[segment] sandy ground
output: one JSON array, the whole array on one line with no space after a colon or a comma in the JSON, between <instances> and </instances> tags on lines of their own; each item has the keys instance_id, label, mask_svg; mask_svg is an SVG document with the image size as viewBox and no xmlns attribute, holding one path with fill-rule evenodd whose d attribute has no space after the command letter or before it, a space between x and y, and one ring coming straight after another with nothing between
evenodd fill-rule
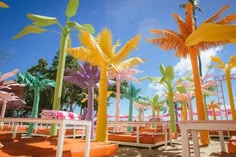
<instances>
[{"instance_id":1,"label":"sandy ground","mask_svg":"<svg viewBox=\"0 0 236 157\"><path fill-rule=\"evenodd\" d=\"M164 146L161 146L155 147L150 150L147 148L135 147L123 146L119 146L119 151L117 155L113 156L114 157L182 157L182 149L181 140L179 137L178 139L174 139L172 145L168 145L166 149L164 149ZM236 154L221 153L221 149L220 145L219 140L218 138L211 138L211 144L208 146L200 146L201 157L236 157ZM191 142L190 140L190 144L191 152L193 152L193 147ZM227 139L224 141L227 142Z\"/></svg>"}]
</instances>

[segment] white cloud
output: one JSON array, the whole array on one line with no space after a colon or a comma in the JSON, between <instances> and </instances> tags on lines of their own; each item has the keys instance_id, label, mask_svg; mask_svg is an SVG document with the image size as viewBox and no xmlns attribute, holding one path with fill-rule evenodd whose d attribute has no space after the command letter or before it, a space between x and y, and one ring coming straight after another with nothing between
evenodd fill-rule
<instances>
[{"instance_id":1,"label":"white cloud","mask_svg":"<svg viewBox=\"0 0 236 157\"><path fill-rule=\"evenodd\" d=\"M158 94L160 96L164 95L162 94L166 92L166 88L161 84L157 83L149 83L148 85L148 89L151 89L155 91L155 94Z\"/></svg>"},{"instance_id":2,"label":"white cloud","mask_svg":"<svg viewBox=\"0 0 236 157\"><path fill-rule=\"evenodd\" d=\"M208 67L210 65L211 61L210 57L213 56L217 56L217 53L221 51L224 48L221 46L219 47L217 47L209 49L203 52L201 52L201 56L200 54L202 65L203 75L209 70ZM179 61L174 67L175 74L178 76L180 76L192 70L191 63L189 58L185 58L187 59L180 59L180 63Z\"/></svg>"},{"instance_id":3,"label":"white cloud","mask_svg":"<svg viewBox=\"0 0 236 157\"><path fill-rule=\"evenodd\" d=\"M236 68L232 68L234 69L231 69L231 74L236 74Z\"/></svg>"}]
</instances>

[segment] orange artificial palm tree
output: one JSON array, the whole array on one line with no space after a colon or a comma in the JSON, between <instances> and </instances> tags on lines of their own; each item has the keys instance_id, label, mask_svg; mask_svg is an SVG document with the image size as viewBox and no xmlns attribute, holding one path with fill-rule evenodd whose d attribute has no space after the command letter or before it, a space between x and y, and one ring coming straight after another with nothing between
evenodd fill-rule
<instances>
[{"instance_id":1,"label":"orange artificial palm tree","mask_svg":"<svg viewBox=\"0 0 236 157\"><path fill-rule=\"evenodd\" d=\"M0 1L0 8L9 8L9 6L5 3Z\"/></svg>"},{"instance_id":2,"label":"orange artificial palm tree","mask_svg":"<svg viewBox=\"0 0 236 157\"><path fill-rule=\"evenodd\" d=\"M201 87L201 82L199 74L199 70L197 60L197 55L201 54L200 53L200 50L205 50L210 48L213 47L224 44L223 42L201 42L198 44L190 47L185 45L185 42L188 37L195 29L195 24L193 18L193 7L191 3L186 4L186 14L185 20L181 19L181 18L177 13L173 14L173 17L176 19L178 28L179 28L179 32L176 32L172 30L151 30L151 32L161 37L155 38L147 39L147 42L150 42L155 45L165 50L176 50L176 56L181 58L185 58L189 57L191 61L191 64L193 73L195 90L196 102L197 106L198 118L200 120L206 120L205 109ZM236 20L236 16L235 14L227 16L221 20L219 20L219 15L223 13L225 10L229 8L229 5L223 7L215 14L204 22L205 23L214 23L229 24L233 21ZM201 138L201 142L204 144L209 144L209 139L208 132L206 131L202 131L200 132Z\"/></svg>"},{"instance_id":3,"label":"orange artificial palm tree","mask_svg":"<svg viewBox=\"0 0 236 157\"><path fill-rule=\"evenodd\" d=\"M227 64L224 64L220 57L213 57L212 55L211 59L212 61L216 63L217 64L213 64L214 67L220 69L224 71L226 80L227 87L228 93L228 97L230 105L230 107L232 114L232 119L235 120L236 120L236 115L234 101L232 88L231 81L231 75L230 77L231 69L232 69L236 67L236 56L232 56L228 62Z\"/></svg>"},{"instance_id":4,"label":"orange artificial palm tree","mask_svg":"<svg viewBox=\"0 0 236 157\"><path fill-rule=\"evenodd\" d=\"M115 52L118 45L119 47L119 42L116 42L113 46L112 39L112 34L109 29L105 28L95 37L86 32L82 31L79 37L81 44L82 42L82 47L74 48L67 48L67 52L76 58L80 60L89 62L94 65L98 65L100 68L100 77L99 88L98 111L97 121L96 136L96 141L107 141L107 97L108 75L109 68L113 68L117 71L121 71L127 68L131 65L135 65L139 64L144 61L137 57L132 58L125 64L120 65L124 59L136 48L138 44L140 39L140 35L136 36L129 41L116 53Z\"/></svg>"},{"instance_id":5,"label":"orange artificial palm tree","mask_svg":"<svg viewBox=\"0 0 236 157\"><path fill-rule=\"evenodd\" d=\"M220 103L215 103L213 99L210 103L210 104L207 105L207 108L211 110L213 114L212 117L213 115L213 120L216 120L216 113L215 109L219 109L221 112Z\"/></svg>"}]
</instances>

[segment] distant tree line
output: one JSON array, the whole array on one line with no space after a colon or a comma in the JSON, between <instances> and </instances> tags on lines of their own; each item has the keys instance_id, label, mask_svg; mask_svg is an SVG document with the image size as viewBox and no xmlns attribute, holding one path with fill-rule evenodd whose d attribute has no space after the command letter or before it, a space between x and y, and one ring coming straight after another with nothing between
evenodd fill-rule
<instances>
[{"instance_id":1,"label":"distant tree line","mask_svg":"<svg viewBox=\"0 0 236 157\"><path fill-rule=\"evenodd\" d=\"M80 114L82 114L82 110L86 107L87 107L87 101L81 101L87 96L81 93L87 93L87 90L79 87L75 85L64 82L63 83L62 93L61 104L61 110L65 110L73 112L76 107L80 107ZM42 75L46 75L47 80L48 79L55 80L58 66L58 58L59 52L57 52L52 61L51 65L48 64L48 61L43 58L39 58L37 65L35 65L27 69L28 72L32 75L37 76ZM40 93L39 112L43 109L52 109L53 103L54 88L47 88ZM78 60L69 55L66 57L65 68L75 69L73 70L79 70L78 61ZM26 88L24 93L23 98L26 102L27 106L31 106L33 105L34 97L33 99L34 93L30 90ZM121 84L121 93L125 93L124 92L128 86L128 82L124 80ZM109 90L114 92L111 93L115 93L116 89L116 85L109 85ZM96 98L94 101L94 105L95 113L97 113L97 108L98 102ZM110 98L111 97L115 97L115 94L111 94L108 98L108 103ZM94 93L98 94L98 92L96 88Z\"/></svg>"}]
</instances>

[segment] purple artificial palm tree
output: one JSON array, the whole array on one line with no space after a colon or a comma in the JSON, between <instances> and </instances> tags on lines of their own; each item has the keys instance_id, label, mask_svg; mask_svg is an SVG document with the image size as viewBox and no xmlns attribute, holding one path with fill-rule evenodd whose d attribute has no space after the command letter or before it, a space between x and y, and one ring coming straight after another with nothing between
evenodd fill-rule
<instances>
[{"instance_id":1,"label":"purple artificial palm tree","mask_svg":"<svg viewBox=\"0 0 236 157\"><path fill-rule=\"evenodd\" d=\"M64 81L68 83L71 83L78 86L82 88L87 88L88 90L88 98L87 113L86 120L88 120L92 121L92 127L91 138L94 138L94 132L93 134L94 126L94 97L93 99L94 93L94 88L96 87L96 83L100 82L99 81L100 75L100 71L99 71L97 66L92 66L88 63L84 63L83 65L79 64L79 71L74 70L69 68L65 69L67 76L64 76Z\"/></svg>"}]
</instances>

